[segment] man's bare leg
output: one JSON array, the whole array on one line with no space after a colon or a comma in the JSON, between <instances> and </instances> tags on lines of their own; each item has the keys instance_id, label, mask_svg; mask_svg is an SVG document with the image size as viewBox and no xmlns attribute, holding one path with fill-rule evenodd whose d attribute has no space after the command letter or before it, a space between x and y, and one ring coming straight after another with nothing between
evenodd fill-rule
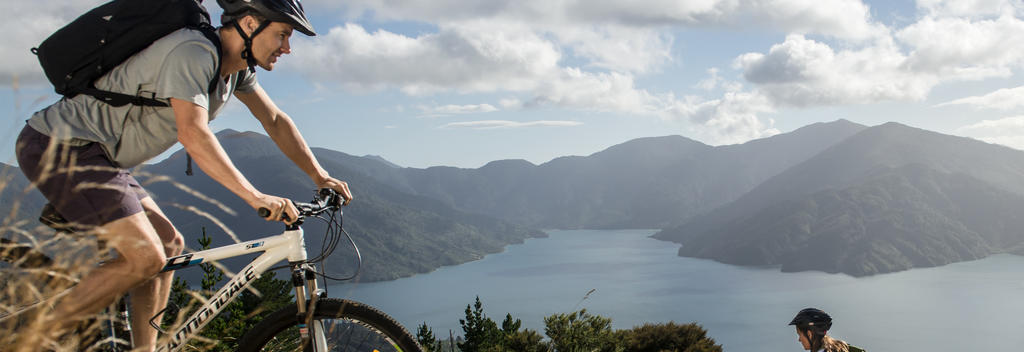
<instances>
[{"instance_id":1,"label":"man's bare leg","mask_svg":"<svg viewBox=\"0 0 1024 352\"><path fill-rule=\"evenodd\" d=\"M152 278L161 268L165 261L165 257L158 235L144 213L141 212L124 218L113 221L97 229L97 238L106 241L107 245L115 249L119 254L118 258L109 261L87 273L70 291L68 295L60 300L49 317L51 337L55 337L73 327L82 320L97 313L114 302L114 300L136 286Z\"/></svg>"},{"instance_id":2,"label":"man's bare leg","mask_svg":"<svg viewBox=\"0 0 1024 352\"><path fill-rule=\"evenodd\" d=\"M170 277L169 273L164 273L130 290L131 303L130 308L132 332L132 337L136 348L141 348L142 351L154 349L158 332L149 325L150 319L166 304L166 298L164 282ZM155 321L159 324L161 320L159 318ZM164 302L163 306L159 303Z\"/></svg>"},{"instance_id":3,"label":"man's bare leg","mask_svg":"<svg viewBox=\"0 0 1024 352\"><path fill-rule=\"evenodd\" d=\"M131 310L133 339L137 347L149 346L154 349L158 332L149 325L150 320L161 310L166 307L173 280L173 272L165 272L131 290L132 305ZM184 248L183 237L177 231L152 199L147 197L141 200L142 205L149 221L160 238L162 249L166 257L172 257L180 254ZM162 319L162 315L155 318L158 324Z\"/></svg>"}]
</instances>

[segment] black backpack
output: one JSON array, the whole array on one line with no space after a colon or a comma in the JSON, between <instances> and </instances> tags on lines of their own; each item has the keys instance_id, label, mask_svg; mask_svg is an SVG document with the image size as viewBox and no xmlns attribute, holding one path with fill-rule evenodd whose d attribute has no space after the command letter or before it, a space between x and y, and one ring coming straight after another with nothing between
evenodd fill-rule
<instances>
[{"instance_id":1,"label":"black backpack","mask_svg":"<svg viewBox=\"0 0 1024 352\"><path fill-rule=\"evenodd\" d=\"M218 57L218 66L215 72L219 72L221 44L215 29L210 22L210 17L201 0L114 0L91 10L57 31L31 51L37 55L46 76L54 86L56 92L70 98L80 94L89 95L114 106L122 106L128 104L147 106L168 106L168 104L153 98L99 90L94 87L94 81L135 54L145 49L155 41L181 28L199 29L215 46ZM219 74L215 74L207 92L212 93L216 87Z\"/></svg>"}]
</instances>

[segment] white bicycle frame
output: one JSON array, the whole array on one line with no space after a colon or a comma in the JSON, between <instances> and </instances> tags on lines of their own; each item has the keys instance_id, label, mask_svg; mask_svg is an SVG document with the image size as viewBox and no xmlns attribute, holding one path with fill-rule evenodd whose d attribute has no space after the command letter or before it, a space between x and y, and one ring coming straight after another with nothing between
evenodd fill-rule
<instances>
[{"instance_id":1,"label":"white bicycle frame","mask_svg":"<svg viewBox=\"0 0 1024 352\"><path fill-rule=\"evenodd\" d=\"M242 292L254 280L274 265L286 259L295 270L298 265L304 275L307 270L313 270L308 264L303 264L307 259L303 232L300 226L293 230L288 230L279 235L177 256L168 259L163 271L172 271L206 262L214 261L259 252L263 252L225 284L219 291L191 316L171 336L169 342L157 345L156 352L177 351ZM306 278L304 286L294 279L299 315L306 315L307 292L314 308L319 296L316 280ZM310 325L309 335L315 351L326 351L326 340L322 326L319 322L307 321ZM299 324L300 331L306 337L305 324Z\"/></svg>"}]
</instances>

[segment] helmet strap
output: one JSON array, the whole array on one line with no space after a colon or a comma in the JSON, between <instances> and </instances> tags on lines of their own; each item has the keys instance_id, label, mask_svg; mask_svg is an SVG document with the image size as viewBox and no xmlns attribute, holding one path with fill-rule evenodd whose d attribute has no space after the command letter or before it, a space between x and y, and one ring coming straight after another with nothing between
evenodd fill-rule
<instances>
[{"instance_id":1,"label":"helmet strap","mask_svg":"<svg viewBox=\"0 0 1024 352\"><path fill-rule=\"evenodd\" d=\"M244 48L241 54L242 59L246 60L250 73L255 73L255 67L258 63L252 51L252 39L266 28L272 22L268 20L263 22L253 31L251 35L247 35L242 29L237 20L232 22L240 37L244 40Z\"/></svg>"}]
</instances>

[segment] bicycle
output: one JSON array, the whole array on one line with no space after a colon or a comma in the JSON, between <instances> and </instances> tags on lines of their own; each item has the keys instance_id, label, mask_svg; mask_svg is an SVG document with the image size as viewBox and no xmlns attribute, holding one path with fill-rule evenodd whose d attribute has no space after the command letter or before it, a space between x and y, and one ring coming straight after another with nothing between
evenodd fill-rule
<instances>
[{"instance_id":1,"label":"bicycle","mask_svg":"<svg viewBox=\"0 0 1024 352\"><path fill-rule=\"evenodd\" d=\"M317 278L330 278L322 271L318 272L314 263L320 262L332 253L344 232L361 264L361 258L355 243L342 227L341 197L331 189L322 189L315 195L312 203L293 202L299 211L299 218L280 234L241 243L184 254L167 259L163 272L172 271L205 263L254 253L262 252L225 284L177 328L158 340L157 352L178 351L224 308L241 294L248 284L265 272L289 267L291 271L291 279L295 292L295 303L268 315L239 339L238 351L374 351L378 352L399 351L422 351L416 339L400 324L388 315L373 307L351 300L327 297L326 290L320 287ZM319 218L328 222L325 243L320 255L308 259L301 225L307 218ZM28 246L4 241L0 258L23 265L46 265L47 260L43 254L34 251ZM113 336L107 339L110 350L130 350L130 341L125 341L126 331L130 329L126 305L121 305L122 313L105 315L115 320L108 324ZM270 215L268 209L259 209L259 216L264 217ZM271 267L285 259L289 263L276 267ZM155 321L151 320L151 325L160 330ZM9 318L0 313L0 321Z\"/></svg>"}]
</instances>

